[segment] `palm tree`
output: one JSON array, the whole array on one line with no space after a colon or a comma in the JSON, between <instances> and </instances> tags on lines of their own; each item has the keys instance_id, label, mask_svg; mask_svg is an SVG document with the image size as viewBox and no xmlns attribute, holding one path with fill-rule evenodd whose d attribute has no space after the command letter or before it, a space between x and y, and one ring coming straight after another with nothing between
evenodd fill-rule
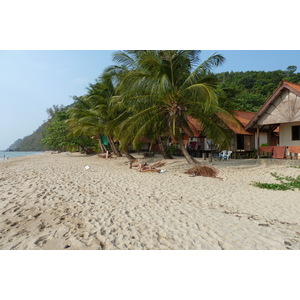
<instances>
[{"instance_id":1,"label":"palm tree","mask_svg":"<svg viewBox=\"0 0 300 300\"><path fill-rule=\"evenodd\" d=\"M69 118L66 122L69 127L70 131L72 135L92 136L97 137L99 141L99 145L102 152L106 152L107 150L105 146L101 141L104 134L105 129L105 125L103 121L101 112L98 111L94 108L98 105L94 101L85 95L80 97L73 97L74 103L68 110L69 114Z\"/></svg>"},{"instance_id":2,"label":"palm tree","mask_svg":"<svg viewBox=\"0 0 300 300\"><path fill-rule=\"evenodd\" d=\"M112 98L115 97L115 86L113 83L112 77L109 74L103 73L101 77L97 81L95 84L90 84L88 91L88 96L89 100L94 101L95 105L94 109L100 117L102 122L104 126L104 131L108 138L113 152L116 156L120 157L122 156L120 152L115 145L114 140L113 132L108 130L107 124L111 120L115 119L116 115L115 111L110 108L110 103Z\"/></svg>"},{"instance_id":3,"label":"palm tree","mask_svg":"<svg viewBox=\"0 0 300 300\"><path fill-rule=\"evenodd\" d=\"M118 63L131 69L124 74L120 86L122 90L121 98L130 116L120 124L119 128L127 135L134 135L133 143L137 144L141 137L151 132L155 135L168 133L174 142L178 142L181 150L187 161L191 164L198 163L186 150L183 140L184 131L189 131L188 116L192 116L200 121L204 133L212 139L216 144L229 146L229 137L218 118L216 113L230 114L225 110L221 108L218 102L216 78L210 72L211 68L223 63L224 57L218 54L214 54L202 63L198 65L200 51L161 50L151 51L125 51L116 53L114 59Z\"/></svg>"},{"instance_id":4,"label":"palm tree","mask_svg":"<svg viewBox=\"0 0 300 300\"><path fill-rule=\"evenodd\" d=\"M106 147L101 141L103 136L107 136L113 152L116 156L120 157L122 156L119 150L115 145L114 141L115 137L114 138L115 133L113 128L108 125L116 118L118 112L115 107L111 105L112 98L117 98L115 90L115 85L113 82L113 77L109 74L104 72L97 80L95 84L89 84L87 95L80 97L74 97L75 103L70 109L70 117L67 122L69 125L73 134L81 134L97 136L99 140L100 147L103 152L107 151ZM125 150L125 155L130 159L134 158Z\"/></svg>"},{"instance_id":5,"label":"palm tree","mask_svg":"<svg viewBox=\"0 0 300 300\"><path fill-rule=\"evenodd\" d=\"M139 124L136 122L127 128L128 123L124 122L134 115L133 107L124 100L129 95L127 87L128 86L120 84L128 74L130 72L137 69L136 61L136 55L139 51L127 51L125 52L119 52L115 54L115 59L121 64L108 67L104 72L116 80L117 84L117 89L119 96L114 97L114 101L111 102L111 106L117 107L118 112L117 117L112 123L111 121L109 128L114 128L114 131L123 146L122 148L126 149L130 144L135 150L139 150L142 145L140 135L136 135L135 132L140 129L144 130L145 136L151 140L151 145L156 142L160 149L160 151L165 159L172 159L173 157L167 153L165 146L164 147L162 137L167 140L169 139L169 135L164 128L159 128L155 122L149 127L147 129L143 121ZM126 126L122 125L126 124Z\"/></svg>"}]
</instances>

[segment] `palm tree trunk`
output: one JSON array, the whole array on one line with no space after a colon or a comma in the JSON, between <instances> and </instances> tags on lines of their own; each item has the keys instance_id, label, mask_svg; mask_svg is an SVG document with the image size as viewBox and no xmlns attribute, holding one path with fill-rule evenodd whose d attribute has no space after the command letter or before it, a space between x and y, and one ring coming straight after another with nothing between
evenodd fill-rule
<instances>
[{"instance_id":1,"label":"palm tree trunk","mask_svg":"<svg viewBox=\"0 0 300 300\"><path fill-rule=\"evenodd\" d=\"M173 157L169 154L167 152L162 142L161 137L158 137L157 139L160 151L162 154L164 159L173 159Z\"/></svg>"},{"instance_id":2,"label":"palm tree trunk","mask_svg":"<svg viewBox=\"0 0 300 300\"><path fill-rule=\"evenodd\" d=\"M116 147L113 140L113 137L109 136L108 137L109 141L114 154L115 155L118 157L122 157L121 153L120 152Z\"/></svg>"},{"instance_id":3,"label":"palm tree trunk","mask_svg":"<svg viewBox=\"0 0 300 300\"><path fill-rule=\"evenodd\" d=\"M193 165L198 164L200 163L192 157L188 152L185 147L184 143L181 137L182 136L179 136L175 138L172 133L171 131L171 136L173 140L178 140L179 146L180 146L180 150L181 150L184 156L188 163Z\"/></svg>"},{"instance_id":4,"label":"palm tree trunk","mask_svg":"<svg viewBox=\"0 0 300 300\"><path fill-rule=\"evenodd\" d=\"M135 160L136 158L129 153L128 147L126 147L124 153L126 157L130 160Z\"/></svg>"},{"instance_id":5,"label":"palm tree trunk","mask_svg":"<svg viewBox=\"0 0 300 300\"><path fill-rule=\"evenodd\" d=\"M99 137L99 145L103 153L105 153L107 150L105 146L105 145L102 144L101 139L101 134Z\"/></svg>"},{"instance_id":6,"label":"palm tree trunk","mask_svg":"<svg viewBox=\"0 0 300 300\"><path fill-rule=\"evenodd\" d=\"M136 158L132 156L129 152L125 151L124 153L126 157L130 160L135 160Z\"/></svg>"}]
</instances>

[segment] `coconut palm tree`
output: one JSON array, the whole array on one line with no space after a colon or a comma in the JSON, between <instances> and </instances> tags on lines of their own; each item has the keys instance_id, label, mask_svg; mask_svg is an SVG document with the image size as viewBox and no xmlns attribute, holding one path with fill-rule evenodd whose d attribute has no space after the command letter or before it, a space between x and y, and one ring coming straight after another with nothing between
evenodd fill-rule
<instances>
[{"instance_id":1,"label":"coconut palm tree","mask_svg":"<svg viewBox=\"0 0 300 300\"><path fill-rule=\"evenodd\" d=\"M210 72L211 68L223 63L224 57L218 54L213 55L199 65L199 57L200 51L167 50L125 51L116 53L113 58L120 66L121 70L123 65L131 69L124 74L119 87L122 91L121 98L127 109L128 118L119 125L119 129L126 135L134 135L133 144L137 143L142 136L151 132L155 135L159 132L169 134L174 142L178 142L181 150L187 161L192 165L198 162L189 154L184 145L183 134L189 130L188 115L200 120L204 134L213 139L216 144L229 146L229 138L228 134L221 124L216 113L230 114L225 110L221 108L218 102L216 78Z\"/></svg>"},{"instance_id":2,"label":"coconut palm tree","mask_svg":"<svg viewBox=\"0 0 300 300\"><path fill-rule=\"evenodd\" d=\"M102 152L106 152L107 150L105 146L102 142L102 137L105 132L105 124L104 124L101 112L97 111L95 108L97 105L97 103L85 95L80 97L73 97L74 103L68 110L69 114L69 118L66 122L69 127L71 134L77 136L75 135L88 136L92 136L96 137L99 141L99 145Z\"/></svg>"},{"instance_id":3,"label":"coconut palm tree","mask_svg":"<svg viewBox=\"0 0 300 300\"><path fill-rule=\"evenodd\" d=\"M128 123L124 121L132 118L135 113L130 102L123 101L126 98L130 99L129 92L126 85L119 84L127 77L129 72L137 69L137 55L140 51L127 51L125 52L119 52L115 54L115 60L118 60L119 65L110 66L104 71L117 81L117 91L119 96L115 97L111 104L112 107L117 107L118 113L116 119L111 122L109 127L114 129L114 131L122 145L127 148L129 144L136 150L139 150L142 145L140 135L136 135L136 131L140 129L144 132L144 136L151 140L151 145L156 142L158 145L162 154L165 159L172 159L173 157L167 153L166 149L163 144L163 138L168 140L169 134L164 128L160 128L157 123L153 122L152 125L147 127L144 121L140 119L141 123L136 122L132 123L127 127Z\"/></svg>"},{"instance_id":4,"label":"coconut palm tree","mask_svg":"<svg viewBox=\"0 0 300 300\"><path fill-rule=\"evenodd\" d=\"M113 83L112 77L105 73L100 77L95 84L90 84L88 89L88 93L87 98L95 103L94 111L99 115L104 126L104 131L109 140L113 152L116 156L120 157L122 156L120 152L116 146L115 147L113 132L108 130L107 125L109 121L115 119L116 115L115 111L110 108L110 103L112 98L115 97L115 86Z\"/></svg>"},{"instance_id":5,"label":"coconut palm tree","mask_svg":"<svg viewBox=\"0 0 300 300\"><path fill-rule=\"evenodd\" d=\"M70 109L70 117L67 122L75 135L81 133L83 134L97 136L99 140L100 147L103 152L107 150L105 146L101 141L103 136L107 136L113 152L116 156L120 157L122 156L118 148L116 147L114 142L115 138L115 132L114 127L108 125L116 118L118 113L117 106L110 105L113 98L118 98L115 94L115 86L112 75L104 72L97 80L95 84L90 84L88 88L88 92L85 96L79 97L74 97L75 104ZM129 159L133 159L134 157L130 155L125 148L124 153Z\"/></svg>"}]
</instances>

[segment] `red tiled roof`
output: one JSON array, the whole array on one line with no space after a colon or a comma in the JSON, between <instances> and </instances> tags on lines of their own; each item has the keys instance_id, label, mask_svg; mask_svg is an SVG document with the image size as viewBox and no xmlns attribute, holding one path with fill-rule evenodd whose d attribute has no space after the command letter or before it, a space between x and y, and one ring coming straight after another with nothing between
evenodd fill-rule
<instances>
[{"instance_id":1,"label":"red tiled roof","mask_svg":"<svg viewBox=\"0 0 300 300\"><path fill-rule=\"evenodd\" d=\"M236 134L253 135L253 133L244 130L244 126L249 123L250 120L254 117L255 113L250 112L238 111L234 111L234 116L238 121L233 120L228 116L224 114L219 113L217 114L222 121ZM197 120L191 116L187 116L189 127L193 134L193 137L198 137L200 136L203 129L201 127L201 123ZM187 130L185 128L185 133L189 136L191 136L191 133ZM240 122L241 124L238 123Z\"/></svg>"},{"instance_id":2,"label":"red tiled roof","mask_svg":"<svg viewBox=\"0 0 300 300\"><path fill-rule=\"evenodd\" d=\"M234 111L234 114L235 118L239 120L243 126L246 126L249 122L255 115L256 113L251 112L239 111Z\"/></svg>"},{"instance_id":3,"label":"red tiled roof","mask_svg":"<svg viewBox=\"0 0 300 300\"><path fill-rule=\"evenodd\" d=\"M236 134L251 135L253 135L253 133L249 132L244 129L244 126L249 123L249 121L254 117L255 113L239 111L234 111L233 116L239 121L237 121L233 119L229 116L224 114L219 113L217 114L222 121Z\"/></svg>"},{"instance_id":4,"label":"red tiled roof","mask_svg":"<svg viewBox=\"0 0 300 300\"><path fill-rule=\"evenodd\" d=\"M202 130L200 122L194 118L190 116L187 116L187 119L190 130L193 134L193 137L199 137L201 134ZM187 135L189 136L192 134L189 131L189 130L186 129L184 130Z\"/></svg>"},{"instance_id":5,"label":"red tiled roof","mask_svg":"<svg viewBox=\"0 0 300 300\"><path fill-rule=\"evenodd\" d=\"M300 85L298 84L292 83L287 81L283 81L283 83L287 84L289 86L299 92L300 92Z\"/></svg>"}]
</instances>

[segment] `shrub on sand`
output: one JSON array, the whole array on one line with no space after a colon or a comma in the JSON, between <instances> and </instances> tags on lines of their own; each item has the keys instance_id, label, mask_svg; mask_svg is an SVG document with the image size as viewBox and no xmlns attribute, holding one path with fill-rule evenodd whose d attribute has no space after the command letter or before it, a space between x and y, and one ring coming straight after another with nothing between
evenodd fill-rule
<instances>
[{"instance_id":1,"label":"shrub on sand","mask_svg":"<svg viewBox=\"0 0 300 300\"><path fill-rule=\"evenodd\" d=\"M266 183L256 182L252 183L252 185L260 188L274 190L283 190L281 191L290 190L295 190L295 188L300 189L300 175L299 175L295 178L294 178L290 176L281 176L276 173L270 173L274 178L280 182L280 184L278 183Z\"/></svg>"},{"instance_id":2,"label":"shrub on sand","mask_svg":"<svg viewBox=\"0 0 300 300\"><path fill-rule=\"evenodd\" d=\"M197 165L186 171L185 173L188 174L196 176L200 176L209 177L217 178L217 173L218 173L216 169L210 166L198 165Z\"/></svg>"}]
</instances>

